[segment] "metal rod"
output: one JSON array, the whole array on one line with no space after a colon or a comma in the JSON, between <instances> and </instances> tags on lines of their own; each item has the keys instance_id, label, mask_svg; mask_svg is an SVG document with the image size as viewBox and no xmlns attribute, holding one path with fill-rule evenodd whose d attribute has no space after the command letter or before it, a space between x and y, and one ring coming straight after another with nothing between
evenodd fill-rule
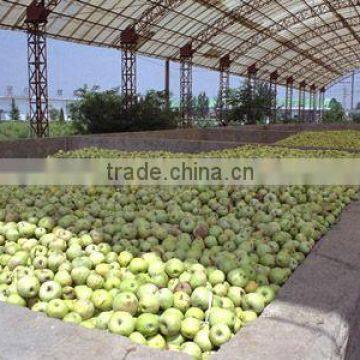
<instances>
[{"instance_id":1,"label":"metal rod","mask_svg":"<svg viewBox=\"0 0 360 360\"><path fill-rule=\"evenodd\" d=\"M300 87L299 92L299 97L298 112L298 116L300 122L302 119L301 103L302 101L302 91Z\"/></svg>"},{"instance_id":2,"label":"metal rod","mask_svg":"<svg viewBox=\"0 0 360 360\"><path fill-rule=\"evenodd\" d=\"M354 96L355 80L355 70L352 71L351 80L351 110L354 110Z\"/></svg>"},{"instance_id":3,"label":"metal rod","mask_svg":"<svg viewBox=\"0 0 360 360\"><path fill-rule=\"evenodd\" d=\"M318 123L319 120L317 114L318 116L318 93L315 89L314 96L313 113L313 121L317 123Z\"/></svg>"},{"instance_id":4,"label":"metal rod","mask_svg":"<svg viewBox=\"0 0 360 360\"><path fill-rule=\"evenodd\" d=\"M166 59L165 64L165 87L165 105L168 110L170 107L170 60L168 59Z\"/></svg>"},{"instance_id":5,"label":"metal rod","mask_svg":"<svg viewBox=\"0 0 360 360\"><path fill-rule=\"evenodd\" d=\"M293 116L293 100L294 92L293 81L290 86L290 91L289 104L290 116L290 120L292 120Z\"/></svg>"}]
</instances>

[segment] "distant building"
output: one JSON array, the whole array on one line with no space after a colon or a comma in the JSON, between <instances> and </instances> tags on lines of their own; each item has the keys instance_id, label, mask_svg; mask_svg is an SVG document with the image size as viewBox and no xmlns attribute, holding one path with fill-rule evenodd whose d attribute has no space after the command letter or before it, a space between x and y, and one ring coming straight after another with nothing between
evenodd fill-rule
<instances>
[{"instance_id":1,"label":"distant building","mask_svg":"<svg viewBox=\"0 0 360 360\"><path fill-rule=\"evenodd\" d=\"M0 96L0 120L11 120L9 116L11 108L12 99L14 99L17 107L19 108L21 120L26 120L27 116L29 113L29 104L28 97L24 95L17 96L17 95L11 97L8 90L5 96ZM49 98L49 108L55 108L59 110L62 108L65 116L65 120L68 120L69 116L69 105L76 100L75 99L67 98L62 98L62 90L58 90L57 97Z\"/></svg>"}]
</instances>

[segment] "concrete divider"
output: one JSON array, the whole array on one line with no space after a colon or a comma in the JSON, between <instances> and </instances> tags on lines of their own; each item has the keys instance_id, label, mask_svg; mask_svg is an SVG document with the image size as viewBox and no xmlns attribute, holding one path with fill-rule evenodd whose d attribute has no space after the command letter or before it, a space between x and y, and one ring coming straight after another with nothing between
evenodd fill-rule
<instances>
[{"instance_id":1,"label":"concrete divider","mask_svg":"<svg viewBox=\"0 0 360 360\"><path fill-rule=\"evenodd\" d=\"M360 201L349 206L342 215L339 223L322 238L316 248L281 289L276 300L266 308L261 317L243 329L226 344L213 356L213 360L229 360L233 359L256 360L360 360L360 263ZM75 359L80 360L111 360L190 359L186 354L167 351L159 351L131 343L128 339L97 330L88 330L75 325L68 324L25 309L0 302L0 359L5 360Z\"/></svg>"},{"instance_id":2,"label":"concrete divider","mask_svg":"<svg viewBox=\"0 0 360 360\"><path fill-rule=\"evenodd\" d=\"M309 130L319 130L360 129L360 124L351 124L319 125L304 124L300 125L247 126L209 129L181 129L158 131L102 134L40 139L24 139L12 141L0 141L0 157L15 157L19 158L36 157L45 157L61 150L67 151L90 146L131 151L142 151L159 150L175 152L197 152L217 150L239 146L246 144L272 144L300 131Z\"/></svg>"}]
</instances>

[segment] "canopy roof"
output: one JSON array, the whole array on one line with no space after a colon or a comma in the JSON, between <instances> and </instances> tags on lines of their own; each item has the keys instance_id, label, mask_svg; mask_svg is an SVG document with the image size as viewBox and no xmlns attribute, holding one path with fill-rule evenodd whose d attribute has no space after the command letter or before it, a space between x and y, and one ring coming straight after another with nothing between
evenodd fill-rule
<instances>
[{"instance_id":1,"label":"canopy roof","mask_svg":"<svg viewBox=\"0 0 360 360\"><path fill-rule=\"evenodd\" d=\"M296 87L302 80L319 88L327 86L340 77L358 67L360 59L360 0L159 0L47 0L45 2L51 11L46 28L48 35L55 38L81 43L121 49L120 32L132 24L140 36L137 48L139 53L165 59L180 60L180 48L191 42L194 50L193 64L219 70L219 59L229 53L231 61L230 73L243 76L247 74L248 67L257 64L259 78L269 80L271 72L278 71L279 83L285 83L287 78L293 76ZM0 27L18 30L26 30L26 9L32 0L0 0Z\"/></svg>"}]
</instances>

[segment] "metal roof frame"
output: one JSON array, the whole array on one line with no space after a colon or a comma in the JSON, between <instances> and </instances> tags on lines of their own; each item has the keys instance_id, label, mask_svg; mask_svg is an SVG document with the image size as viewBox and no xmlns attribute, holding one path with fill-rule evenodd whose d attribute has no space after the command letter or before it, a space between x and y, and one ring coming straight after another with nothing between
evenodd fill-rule
<instances>
[{"instance_id":1,"label":"metal roof frame","mask_svg":"<svg viewBox=\"0 0 360 360\"><path fill-rule=\"evenodd\" d=\"M63 40L104 47L121 49L120 34L129 26L134 28L139 37L136 49L139 53L163 59L180 60L180 49L190 42L194 51L192 59L194 65L219 70L219 59L229 54L231 61L229 73L242 76L246 75L248 67L257 64L259 78L269 80L271 74L277 71L279 75L278 84L285 84L288 77L295 78L295 88L303 81L314 83L320 88L329 85L335 80L358 67L360 62L360 37L357 33L360 29L360 1L354 0L161 0L44 0L50 12L46 29L47 36ZM0 28L26 31L26 8L33 0L0 0Z\"/></svg>"}]
</instances>

